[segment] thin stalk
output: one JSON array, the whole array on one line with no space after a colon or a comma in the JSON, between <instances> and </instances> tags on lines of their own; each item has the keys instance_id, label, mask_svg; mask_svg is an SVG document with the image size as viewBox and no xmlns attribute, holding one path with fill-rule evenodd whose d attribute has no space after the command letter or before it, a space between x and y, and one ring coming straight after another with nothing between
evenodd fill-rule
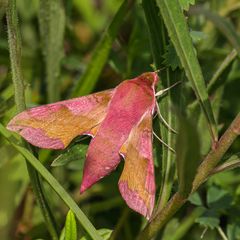
<instances>
[{"instance_id":1,"label":"thin stalk","mask_svg":"<svg viewBox=\"0 0 240 240\"><path fill-rule=\"evenodd\" d=\"M239 167L240 167L240 159L236 160L235 160L227 162L221 165L216 167L216 169L215 167L211 173L211 176L218 173L225 171L231 170L236 168Z\"/></svg>"},{"instance_id":2,"label":"thin stalk","mask_svg":"<svg viewBox=\"0 0 240 240\"><path fill-rule=\"evenodd\" d=\"M217 231L218 231L220 235L223 240L228 240L227 236L226 236L221 227L217 227Z\"/></svg>"},{"instance_id":3,"label":"thin stalk","mask_svg":"<svg viewBox=\"0 0 240 240\"><path fill-rule=\"evenodd\" d=\"M109 240L113 240L117 239L118 235L124 224L126 220L129 215L130 212L128 208L124 208L126 209L123 212L123 213L118 221L118 222L111 235Z\"/></svg>"},{"instance_id":4,"label":"thin stalk","mask_svg":"<svg viewBox=\"0 0 240 240\"><path fill-rule=\"evenodd\" d=\"M211 89L222 74L226 69L233 61L238 55L237 51L235 50L237 49L233 49L225 58L223 62L220 65L217 70L213 75L209 82L208 86L207 87L208 92L211 92Z\"/></svg>"},{"instance_id":5,"label":"thin stalk","mask_svg":"<svg viewBox=\"0 0 240 240\"><path fill-rule=\"evenodd\" d=\"M25 102L24 83L22 75L21 66L21 45L19 29L17 17L16 0L8 0L7 13L8 35L9 48L11 64L12 76L13 83L14 87L15 96L15 100L18 112L25 110L26 106ZM49 232L53 240L58 239L58 234L56 222L52 214L45 197L43 188L41 184L41 180L37 172L32 166L27 163L28 172L33 189L35 195L37 199L46 223Z\"/></svg>"},{"instance_id":6,"label":"thin stalk","mask_svg":"<svg viewBox=\"0 0 240 240\"><path fill-rule=\"evenodd\" d=\"M192 192L195 192L202 183L208 178L212 171L222 158L223 156L232 144L235 139L240 135L240 113L239 113L217 143L216 142L215 148L211 150L204 160L202 162L198 169L197 173L193 182ZM137 239L140 240L146 240L150 239L156 235L157 233L168 221L184 204L187 200L187 198L183 198L177 191L173 196L166 206L159 212L155 216L147 225L139 235Z\"/></svg>"}]
</instances>

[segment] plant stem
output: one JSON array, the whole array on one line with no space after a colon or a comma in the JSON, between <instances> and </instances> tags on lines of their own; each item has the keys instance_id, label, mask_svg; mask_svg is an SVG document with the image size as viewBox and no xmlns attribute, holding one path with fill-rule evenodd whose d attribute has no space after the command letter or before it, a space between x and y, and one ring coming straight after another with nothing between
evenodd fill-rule
<instances>
[{"instance_id":1,"label":"plant stem","mask_svg":"<svg viewBox=\"0 0 240 240\"><path fill-rule=\"evenodd\" d=\"M197 173L193 182L192 192L196 191L201 184L208 178L212 171L221 159L233 142L240 134L240 113L239 113L217 143L216 142L215 148L211 150L202 163L199 167ZM137 240L146 240L150 239L157 234L157 233L168 221L178 210L187 200L187 198L183 198L177 191L165 207L159 212L157 212L153 219L152 219L139 235Z\"/></svg>"},{"instance_id":2,"label":"plant stem","mask_svg":"<svg viewBox=\"0 0 240 240\"><path fill-rule=\"evenodd\" d=\"M8 1L7 10L7 15L8 34L8 38L10 57L12 74L12 78L14 87L15 97L15 102L17 107L17 111L20 112L26 109L25 100L24 84L21 69L20 63L21 61L21 44L20 35L18 27L17 13L16 8L16 0L10 0Z\"/></svg>"},{"instance_id":3,"label":"plant stem","mask_svg":"<svg viewBox=\"0 0 240 240\"><path fill-rule=\"evenodd\" d=\"M221 227L218 226L217 229L220 235L223 240L228 240L227 236L226 236Z\"/></svg>"},{"instance_id":4,"label":"plant stem","mask_svg":"<svg viewBox=\"0 0 240 240\"><path fill-rule=\"evenodd\" d=\"M26 106L25 102L24 83L21 70L21 45L19 29L17 17L16 0L8 0L7 13L8 36L10 56L13 82L15 94L15 100L18 112L25 110ZM30 178L34 193L37 199L41 209L43 215L46 222L46 225L52 238L58 240L57 226L53 216L46 200L40 178L37 172L32 166L27 163L26 162L27 166L28 172ZM30 146L26 144L27 148L30 148Z\"/></svg>"}]
</instances>

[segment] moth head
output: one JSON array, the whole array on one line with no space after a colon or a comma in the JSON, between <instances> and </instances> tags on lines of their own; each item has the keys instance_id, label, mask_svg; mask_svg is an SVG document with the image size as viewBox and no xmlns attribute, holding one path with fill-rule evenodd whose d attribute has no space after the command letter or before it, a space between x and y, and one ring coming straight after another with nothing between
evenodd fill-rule
<instances>
[{"instance_id":1,"label":"moth head","mask_svg":"<svg viewBox=\"0 0 240 240\"><path fill-rule=\"evenodd\" d=\"M147 82L147 84L152 85L150 86L155 87L157 84L159 80L159 77L157 72L145 72L147 73L142 73L144 74L140 75L140 77L142 80Z\"/></svg>"}]
</instances>

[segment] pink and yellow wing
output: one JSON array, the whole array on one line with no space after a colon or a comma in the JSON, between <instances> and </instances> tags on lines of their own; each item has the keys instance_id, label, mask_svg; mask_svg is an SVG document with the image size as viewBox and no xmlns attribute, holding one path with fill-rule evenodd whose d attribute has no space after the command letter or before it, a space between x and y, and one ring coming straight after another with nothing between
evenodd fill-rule
<instances>
[{"instance_id":1,"label":"pink and yellow wing","mask_svg":"<svg viewBox=\"0 0 240 240\"><path fill-rule=\"evenodd\" d=\"M139 122L132 130L127 141L123 145L120 150L120 154L124 157L125 161L124 168L121 176L119 182L119 189L122 196L126 202L129 207L138 212L144 216L149 219L152 213L154 207L155 195L155 190L154 169L152 149L152 111L148 110L143 116Z\"/></svg>"},{"instance_id":2,"label":"pink and yellow wing","mask_svg":"<svg viewBox=\"0 0 240 240\"><path fill-rule=\"evenodd\" d=\"M13 118L9 123L7 127L9 130L17 132L30 143L38 147L52 149L63 149L70 143L72 139L79 135L86 134L94 136L95 135L99 125L104 118L107 112L107 108L113 94L113 90L109 90L100 92L86 96L41 106L26 110Z\"/></svg>"}]
</instances>

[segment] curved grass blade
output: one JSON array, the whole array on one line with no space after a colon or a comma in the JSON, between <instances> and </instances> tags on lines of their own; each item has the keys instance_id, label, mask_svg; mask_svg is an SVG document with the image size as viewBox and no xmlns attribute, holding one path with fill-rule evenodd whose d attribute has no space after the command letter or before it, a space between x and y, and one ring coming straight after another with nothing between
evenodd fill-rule
<instances>
[{"instance_id":1,"label":"curved grass blade","mask_svg":"<svg viewBox=\"0 0 240 240\"><path fill-rule=\"evenodd\" d=\"M216 72L215 72L210 80L208 85L207 88L208 92L211 93L211 91L214 87L214 86L219 78L224 72L231 64L233 61L238 55L238 54L236 50L237 49L233 49L225 58L218 68Z\"/></svg>"},{"instance_id":2,"label":"curved grass blade","mask_svg":"<svg viewBox=\"0 0 240 240\"><path fill-rule=\"evenodd\" d=\"M91 60L88 65L85 71L73 89L72 96L76 97L81 95L85 95L92 91L103 68L108 58L111 48L112 44L115 39L120 28L123 22L123 20L129 9L134 2L134 0L125 0L120 7L109 26L106 30L93 52Z\"/></svg>"},{"instance_id":3,"label":"curved grass blade","mask_svg":"<svg viewBox=\"0 0 240 240\"><path fill-rule=\"evenodd\" d=\"M178 0L170 0L172 1L164 0L157 0L158 5L162 16L169 34L170 38L173 43L182 65L196 95L205 115L213 141L217 141L217 128L212 109L209 99L203 76L192 42L185 18Z\"/></svg>"},{"instance_id":4,"label":"curved grass blade","mask_svg":"<svg viewBox=\"0 0 240 240\"><path fill-rule=\"evenodd\" d=\"M39 161L35 156L34 156L26 149L20 145L18 140L1 124L0 125L0 132L11 144L20 154L22 154L32 167L36 169L41 176L45 179L52 188L73 212L80 223L86 231L92 238L94 240L102 240L102 239L97 232L97 231L89 220L86 216L71 197L59 183L48 171Z\"/></svg>"}]
</instances>

